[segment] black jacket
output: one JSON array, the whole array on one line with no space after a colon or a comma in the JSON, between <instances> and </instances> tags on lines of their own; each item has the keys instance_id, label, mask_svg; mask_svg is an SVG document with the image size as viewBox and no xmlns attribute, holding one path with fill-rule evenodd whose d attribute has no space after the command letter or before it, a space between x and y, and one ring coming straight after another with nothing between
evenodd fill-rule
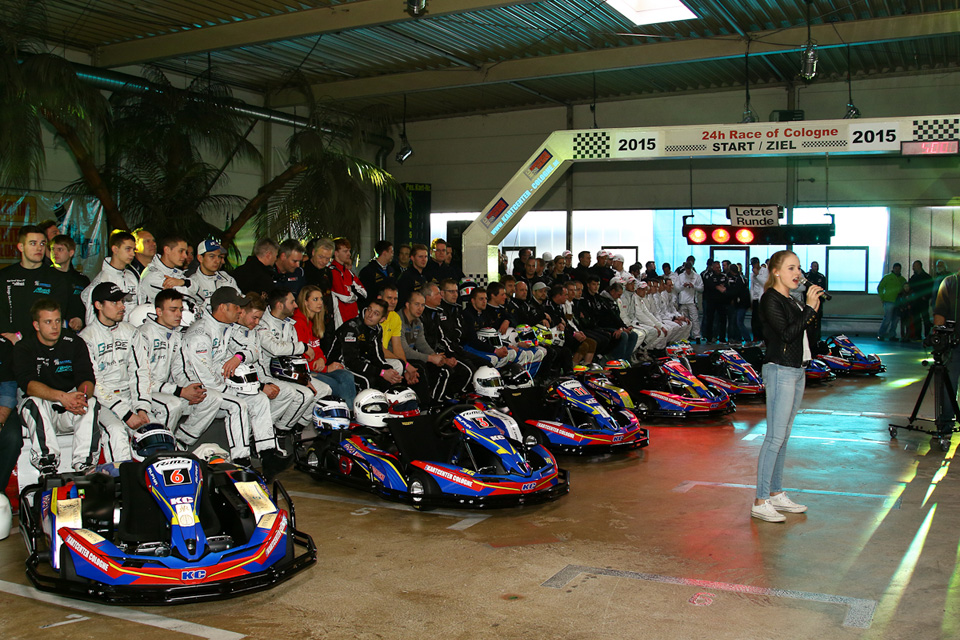
<instances>
[{"instance_id":1,"label":"black jacket","mask_svg":"<svg viewBox=\"0 0 960 640\"><path fill-rule=\"evenodd\" d=\"M377 379L382 371L390 367L383 353L382 340L382 328L378 325L371 327L364 324L362 317L358 317L342 324L336 332L329 355L329 362L339 362L352 372L362 376L371 382Z\"/></svg>"},{"instance_id":2,"label":"black jacket","mask_svg":"<svg viewBox=\"0 0 960 640\"><path fill-rule=\"evenodd\" d=\"M265 265L255 256L249 256L243 265L236 268L231 274L236 280L241 296L251 291L261 294L266 294L276 287L275 279L278 273L274 267Z\"/></svg>"},{"instance_id":3,"label":"black jacket","mask_svg":"<svg viewBox=\"0 0 960 640\"><path fill-rule=\"evenodd\" d=\"M39 342L35 331L25 336L14 346L13 369L18 385L25 395L30 381L37 381L53 389L69 392L76 389L84 382L95 383L95 374L85 342L71 330L63 329L58 341L51 347Z\"/></svg>"},{"instance_id":4,"label":"black jacket","mask_svg":"<svg viewBox=\"0 0 960 640\"><path fill-rule=\"evenodd\" d=\"M807 339L806 331L815 323L816 313L812 307L805 305L801 309L794 299L784 296L771 287L762 295L759 306L764 329L764 338L766 342L766 361L786 367L801 368L803 355L803 340Z\"/></svg>"}]
</instances>

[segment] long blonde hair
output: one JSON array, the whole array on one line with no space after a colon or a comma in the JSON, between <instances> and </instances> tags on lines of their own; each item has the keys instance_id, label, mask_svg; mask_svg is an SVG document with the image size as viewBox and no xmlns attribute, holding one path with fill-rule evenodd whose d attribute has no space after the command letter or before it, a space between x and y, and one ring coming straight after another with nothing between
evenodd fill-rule
<instances>
[{"instance_id":1,"label":"long blonde hair","mask_svg":"<svg viewBox=\"0 0 960 640\"><path fill-rule=\"evenodd\" d=\"M764 287L765 291L771 288L775 285L776 281L774 274L774 269L779 269L787 256L796 254L789 250L780 250L771 255L768 261L768 277Z\"/></svg>"},{"instance_id":2,"label":"long blonde hair","mask_svg":"<svg viewBox=\"0 0 960 640\"><path fill-rule=\"evenodd\" d=\"M325 327L324 319L325 313L323 298L323 290L315 285L306 285L299 292L297 298L297 304L301 312L311 324L314 336L318 338L323 338ZM321 309L318 313L311 313L307 307L307 300L313 292L320 293Z\"/></svg>"}]
</instances>

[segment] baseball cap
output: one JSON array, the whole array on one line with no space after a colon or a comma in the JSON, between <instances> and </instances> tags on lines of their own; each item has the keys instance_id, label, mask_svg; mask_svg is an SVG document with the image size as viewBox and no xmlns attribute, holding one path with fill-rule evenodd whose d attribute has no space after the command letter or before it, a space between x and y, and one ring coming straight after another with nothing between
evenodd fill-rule
<instances>
[{"instance_id":1,"label":"baseball cap","mask_svg":"<svg viewBox=\"0 0 960 640\"><path fill-rule=\"evenodd\" d=\"M226 304L236 304L242 307L250 303L249 299L239 295L236 289L229 287L221 287L214 292L210 297L210 303L211 309L216 310L219 305Z\"/></svg>"},{"instance_id":2,"label":"baseball cap","mask_svg":"<svg viewBox=\"0 0 960 640\"><path fill-rule=\"evenodd\" d=\"M547 262L553 259L553 255L549 252L543 252L542 256L540 257L546 262Z\"/></svg>"},{"instance_id":3,"label":"baseball cap","mask_svg":"<svg viewBox=\"0 0 960 640\"><path fill-rule=\"evenodd\" d=\"M128 294L118 287L115 283L109 282L102 282L95 287L91 295L91 302L101 302L108 301L117 302L125 299Z\"/></svg>"},{"instance_id":4,"label":"baseball cap","mask_svg":"<svg viewBox=\"0 0 960 640\"><path fill-rule=\"evenodd\" d=\"M225 251L220 244L213 240L205 240L198 245L196 253L198 257L199 256L212 251L220 251L225 253Z\"/></svg>"},{"instance_id":5,"label":"baseball cap","mask_svg":"<svg viewBox=\"0 0 960 640\"><path fill-rule=\"evenodd\" d=\"M542 281L538 281L532 286L532 290L535 291L548 288L548 285Z\"/></svg>"},{"instance_id":6,"label":"baseball cap","mask_svg":"<svg viewBox=\"0 0 960 640\"><path fill-rule=\"evenodd\" d=\"M568 250L564 250L561 255L565 258L569 258L573 255L572 251Z\"/></svg>"},{"instance_id":7,"label":"baseball cap","mask_svg":"<svg viewBox=\"0 0 960 640\"><path fill-rule=\"evenodd\" d=\"M616 254L612 258L614 262L619 262L623 263L625 261L624 256L620 254Z\"/></svg>"}]
</instances>

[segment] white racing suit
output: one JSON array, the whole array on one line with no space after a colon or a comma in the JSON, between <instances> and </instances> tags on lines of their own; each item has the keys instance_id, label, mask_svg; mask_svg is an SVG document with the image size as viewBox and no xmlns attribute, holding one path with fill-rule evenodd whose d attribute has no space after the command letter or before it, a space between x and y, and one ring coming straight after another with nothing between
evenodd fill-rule
<instances>
[{"instance_id":1,"label":"white racing suit","mask_svg":"<svg viewBox=\"0 0 960 640\"><path fill-rule=\"evenodd\" d=\"M633 333L637 335L637 344L634 355L646 349L645 344L647 340L649 329L642 326L635 321L634 305L637 298L635 294L629 291L624 290L621 296L616 302L621 320Z\"/></svg>"},{"instance_id":2,"label":"white racing suit","mask_svg":"<svg viewBox=\"0 0 960 640\"><path fill-rule=\"evenodd\" d=\"M665 291L660 291L656 297L656 302L661 317L666 325L672 325L675 327L673 336L668 336L668 341L671 342L687 340L690 334L691 328L690 324L678 322L672 319L681 315L674 303L674 298L672 294Z\"/></svg>"},{"instance_id":3,"label":"white racing suit","mask_svg":"<svg viewBox=\"0 0 960 640\"><path fill-rule=\"evenodd\" d=\"M662 349L666 347L668 336L661 331L664 327L659 318L650 312L647 302L648 296L641 297L635 294L634 307L634 316L636 325L645 330L646 335L644 347L650 349Z\"/></svg>"},{"instance_id":4,"label":"white racing suit","mask_svg":"<svg viewBox=\"0 0 960 640\"><path fill-rule=\"evenodd\" d=\"M226 429L231 458L250 458L251 438L259 452L278 448L268 398L262 392L251 395L241 395L230 392L223 374L223 365L238 353L235 337L240 325L222 323L210 314L204 314L193 323L184 335L183 346L184 370L189 378L202 383L208 394L212 391L219 393L223 403L239 405L241 422L240 429ZM251 363L252 355L240 352L245 361Z\"/></svg>"},{"instance_id":5,"label":"white racing suit","mask_svg":"<svg viewBox=\"0 0 960 640\"><path fill-rule=\"evenodd\" d=\"M677 299L680 313L691 320L691 337L698 339L701 337L701 332L699 316L699 311L696 302L698 294L702 294L703 288L702 278L697 273L684 273L683 275L676 278L676 285L675 290L678 294ZM684 284L689 284L693 286L685 287Z\"/></svg>"},{"instance_id":6,"label":"white racing suit","mask_svg":"<svg viewBox=\"0 0 960 640\"><path fill-rule=\"evenodd\" d=\"M100 426L106 431L112 451L119 451L124 445L128 452L130 432L125 421L141 410L146 412L151 422L158 421L153 414L149 399L140 396L136 383L139 365L132 356L131 341L136 329L127 322L120 322L109 328L96 318L93 323L85 327L79 334L86 344L95 376L95 396L100 405L99 416Z\"/></svg>"},{"instance_id":7,"label":"white racing suit","mask_svg":"<svg viewBox=\"0 0 960 640\"><path fill-rule=\"evenodd\" d=\"M188 281L184 285L173 288L194 302L198 300L196 286L184 273L181 269L164 265L158 252L141 275L138 291L139 302L153 304L156 295L164 289L163 284L166 277L184 280Z\"/></svg>"},{"instance_id":8,"label":"white racing suit","mask_svg":"<svg viewBox=\"0 0 960 640\"><path fill-rule=\"evenodd\" d=\"M219 413L225 417L227 432L233 432L233 439L241 440L242 413L239 405L223 401L221 394L214 390L207 390L204 400L191 406L181 395L182 390L192 382L185 373L182 343L183 335L181 328L169 329L159 324L154 314L149 314L144 324L136 330L133 340L133 352L138 361L145 365L145 372L137 381L141 396L149 397L155 414L162 419L166 415L166 423L179 441L186 446L191 446L199 439ZM180 417L185 414L189 417L180 425Z\"/></svg>"},{"instance_id":9,"label":"white racing suit","mask_svg":"<svg viewBox=\"0 0 960 640\"><path fill-rule=\"evenodd\" d=\"M90 283L81 293L81 300L86 310L85 317L85 325L90 325L96 322L96 311L91 300L93 289L98 285L105 282L114 283L129 296L125 302L129 308L144 302L139 296L138 290L139 286L139 277L135 271L128 267L122 270L114 268L111 264L111 258L103 260L102 270L92 279Z\"/></svg>"}]
</instances>

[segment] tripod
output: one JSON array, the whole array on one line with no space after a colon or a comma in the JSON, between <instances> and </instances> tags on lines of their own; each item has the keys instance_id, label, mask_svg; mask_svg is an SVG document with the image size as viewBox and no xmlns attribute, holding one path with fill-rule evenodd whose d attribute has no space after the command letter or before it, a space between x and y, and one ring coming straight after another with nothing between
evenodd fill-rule
<instances>
[{"instance_id":1,"label":"tripod","mask_svg":"<svg viewBox=\"0 0 960 640\"><path fill-rule=\"evenodd\" d=\"M902 429L930 434L938 438L941 451L949 451L952 433L960 432L956 420L960 418L960 409L957 402L956 392L951 386L948 372L944 359L944 353L934 352L934 361L931 366L925 359L922 366L930 366L913 410L906 425L889 424L889 431L891 438L896 438L898 429ZM935 419L917 418L921 405L930 386L933 381L935 408ZM944 395L948 397L954 412L954 418L952 426L945 425L942 416L941 402ZM918 422L934 423L936 430L925 429L917 425Z\"/></svg>"}]
</instances>

